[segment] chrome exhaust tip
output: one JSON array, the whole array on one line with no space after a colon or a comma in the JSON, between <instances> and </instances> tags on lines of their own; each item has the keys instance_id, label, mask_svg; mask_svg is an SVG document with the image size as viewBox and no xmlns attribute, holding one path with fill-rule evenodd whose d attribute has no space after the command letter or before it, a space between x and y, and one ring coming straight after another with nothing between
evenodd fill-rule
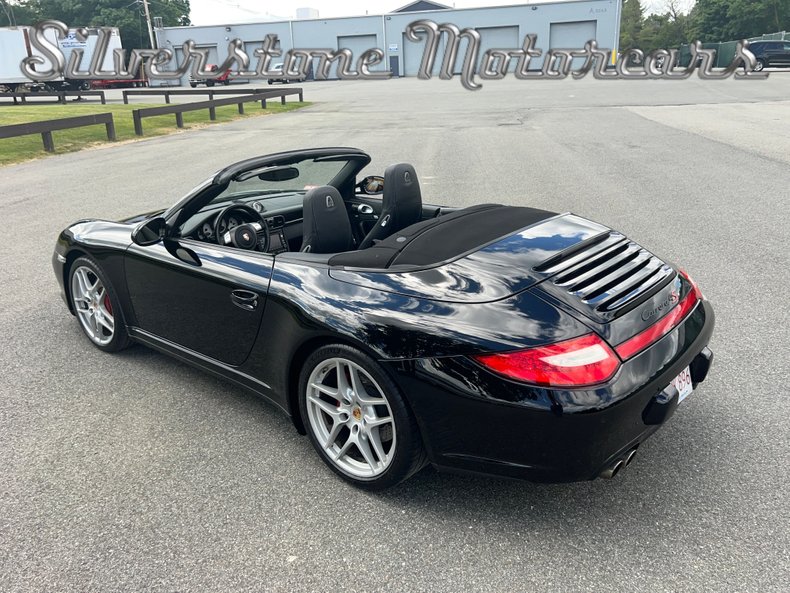
<instances>
[{"instance_id":1,"label":"chrome exhaust tip","mask_svg":"<svg viewBox=\"0 0 790 593\"><path fill-rule=\"evenodd\" d=\"M633 460L636 454L638 448L634 448L626 455L623 461L624 461L624 466L626 466L630 464Z\"/></svg>"},{"instance_id":2,"label":"chrome exhaust tip","mask_svg":"<svg viewBox=\"0 0 790 593\"><path fill-rule=\"evenodd\" d=\"M614 464L607 468L602 471L599 475L600 478L607 479L612 479L624 466L624 462L621 460L617 460Z\"/></svg>"}]
</instances>

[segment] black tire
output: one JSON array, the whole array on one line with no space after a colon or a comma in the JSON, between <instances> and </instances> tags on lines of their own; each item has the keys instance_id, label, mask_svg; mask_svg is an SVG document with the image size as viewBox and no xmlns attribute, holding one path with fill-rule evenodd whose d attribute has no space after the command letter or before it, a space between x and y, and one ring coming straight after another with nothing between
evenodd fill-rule
<instances>
[{"instance_id":1,"label":"black tire","mask_svg":"<svg viewBox=\"0 0 790 593\"><path fill-rule=\"evenodd\" d=\"M306 430L313 446L326 465L339 476L357 487L372 491L382 490L396 485L421 470L427 463L427 457L415 418L395 382L373 358L353 347L341 344L334 344L319 348L307 358L300 373L299 388L299 406ZM372 378L379 390L379 395L385 399L388 406L385 413L392 421L390 448L387 452L388 461L385 469L375 476L367 477L355 476L344 469L329 456L328 449L321 444L317 435L308 410L308 385L311 375L323 368L332 368L332 359L348 361ZM347 413L349 423L354 421ZM379 444L384 439L379 435ZM357 453L361 455L361 449L357 449ZM358 420L357 413L352 414ZM379 405L370 407L383 408ZM338 411L341 404L338 400Z\"/></svg>"},{"instance_id":2,"label":"black tire","mask_svg":"<svg viewBox=\"0 0 790 593\"><path fill-rule=\"evenodd\" d=\"M212 87L216 84L215 83L212 79L211 81L207 81L206 84L207 87Z\"/></svg>"},{"instance_id":3,"label":"black tire","mask_svg":"<svg viewBox=\"0 0 790 593\"><path fill-rule=\"evenodd\" d=\"M195 88L197 87L197 83L191 82L190 85L190 87Z\"/></svg>"},{"instance_id":4,"label":"black tire","mask_svg":"<svg viewBox=\"0 0 790 593\"><path fill-rule=\"evenodd\" d=\"M82 91L86 91L91 90L91 85L90 81L86 80L84 80L78 84L78 90Z\"/></svg>"},{"instance_id":5,"label":"black tire","mask_svg":"<svg viewBox=\"0 0 790 593\"><path fill-rule=\"evenodd\" d=\"M763 70L766 66L767 65L765 60L761 58L758 58L755 65L754 70L755 72L759 72Z\"/></svg>"},{"instance_id":6,"label":"black tire","mask_svg":"<svg viewBox=\"0 0 790 593\"><path fill-rule=\"evenodd\" d=\"M273 80L272 79L268 79L267 82L268 85L272 85L273 84Z\"/></svg>"},{"instance_id":7,"label":"black tire","mask_svg":"<svg viewBox=\"0 0 790 593\"><path fill-rule=\"evenodd\" d=\"M225 79L223 82L224 85L227 86L230 84L230 80L229 79Z\"/></svg>"},{"instance_id":8,"label":"black tire","mask_svg":"<svg viewBox=\"0 0 790 593\"><path fill-rule=\"evenodd\" d=\"M120 302L113 287L97 262L88 256L82 256L73 261L69 269L67 284L71 304L74 309L78 324L86 337L95 346L104 352L117 352L127 347L131 344L126 328L125 320ZM90 270L89 279L95 277L106 290L105 298L109 300L109 310L114 320L112 336L105 344L97 337L91 334L86 325L85 316L78 312L84 303L78 302L74 289L74 276L80 270ZM103 306L107 309L106 301L102 299Z\"/></svg>"}]
</instances>

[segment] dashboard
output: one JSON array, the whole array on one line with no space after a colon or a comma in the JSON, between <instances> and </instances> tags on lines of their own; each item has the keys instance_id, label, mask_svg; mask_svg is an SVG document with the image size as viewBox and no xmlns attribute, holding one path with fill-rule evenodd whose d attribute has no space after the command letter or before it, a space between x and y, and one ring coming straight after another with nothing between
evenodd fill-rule
<instances>
[{"instance_id":1,"label":"dashboard","mask_svg":"<svg viewBox=\"0 0 790 593\"><path fill-rule=\"evenodd\" d=\"M221 210L209 212L186 236L203 242L219 243L216 231L218 230L220 238L238 226L245 224L259 224L259 220L241 210L233 212L221 222L217 230L216 225L217 219ZM289 251L289 242L286 233L286 218L282 215L275 215L269 216L261 215L266 223L269 234L269 243L266 253L275 254ZM257 251L264 251L265 246L265 234L259 230ZM300 228L297 236L302 236Z\"/></svg>"}]
</instances>

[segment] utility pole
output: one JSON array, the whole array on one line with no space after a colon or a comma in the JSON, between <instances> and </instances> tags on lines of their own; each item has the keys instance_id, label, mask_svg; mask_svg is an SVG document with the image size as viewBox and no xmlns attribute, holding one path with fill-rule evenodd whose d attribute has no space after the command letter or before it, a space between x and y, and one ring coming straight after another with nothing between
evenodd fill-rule
<instances>
[{"instance_id":1,"label":"utility pole","mask_svg":"<svg viewBox=\"0 0 790 593\"><path fill-rule=\"evenodd\" d=\"M149 9L148 0L142 0L148 31L150 43L152 49L156 49L156 46Z\"/></svg>"}]
</instances>

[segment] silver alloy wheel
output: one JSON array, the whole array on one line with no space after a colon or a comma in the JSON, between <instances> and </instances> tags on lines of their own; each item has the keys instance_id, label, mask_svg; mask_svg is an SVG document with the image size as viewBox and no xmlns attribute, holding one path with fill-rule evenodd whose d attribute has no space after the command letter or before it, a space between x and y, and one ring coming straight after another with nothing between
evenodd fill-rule
<instances>
[{"instance_id":1,"label":"silver alloy wheel","mask_svg":"<svg viewBox=\"0 0 790 593\"><path fill-rule=\"evenodd\" d=\"M329 458L341 470L354 478L374 478L382 474L391 464L395 452L396 434L393 414L388 401L379 385L363 367L345 358L331 358L322 362L314 368L307 382L306 393L307 412L312 433Z\"/></svg>"},{"instance_id":2,"label":"silver alloy wheel","mask_svg":"<svg viewBox=\"0 0 790 593\"><path fill-rule=\"evenodd\" d=\"M94 270L86 266L81 266L72 271L71 282L71 298L80 323L88 337L98 345L105 346L112 340L115 332L115 322L109 294Z\"/></svg>"},{"instance_id":3,"label":"silver alloy wheel","mask_svg":"<svg viewBox=\"0 0 790 593\"><path fill-rule=\"evenodd\" d=\"M765 64L760 60L759 59L755 65L754 71L759 72L763 70L765 66Z\"/></svg>"}]
</instances>

